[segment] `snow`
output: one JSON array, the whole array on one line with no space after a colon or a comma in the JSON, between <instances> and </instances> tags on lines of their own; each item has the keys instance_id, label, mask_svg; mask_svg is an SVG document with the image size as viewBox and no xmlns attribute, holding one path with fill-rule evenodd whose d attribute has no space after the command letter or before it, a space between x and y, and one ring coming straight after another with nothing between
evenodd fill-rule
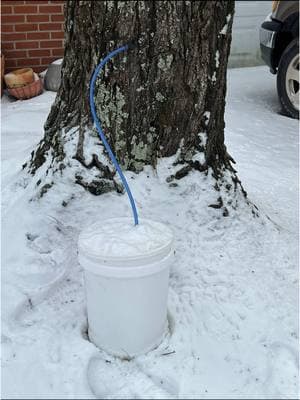
<instances>
[{"instance_id":1,"label":"snow","mask_svg":"<svg viewBox=\"0 0 300 400\"><path fill-rule=\"evenodd\" d=\"M229 25L225 24L220 32L221 35L226 35L227 33L228 26Z\"/></svg>"},{"instance_id":2,"label":"snow","mask_svg":"<svg viewBox=\"0 0 300 400\"><path fill-rule=\"evenodd\" d=\"M93 257L103 259L114 259L125 262L131 258L147 258L159 253L163 250L163 256L169 252L173 237L172 231L164 225L156 221L144 220L139 221L139 225L135 226L132 218L112 218L114 219L100 220L89 226L80 234L79 241L79 246L82 251Z\"/></svg>"},{"instance_id":3,"label":"snow","mask_svg":"<svg viewBox=\"0 0 300 400\"><path fill-rule=\"evenodd\" d=\"M209 111L205 111L203 115L204 115L205 119L205 125L208 125L209 124L210 116L211 112Z\"/></svg>"},{"instance_id":4,"label":"snow","mask_svg":"<svg viewBox=\"0 0 300 400\"><path fill-rule=\"evenodd\" d=\"M215 56L215 60L216 68L219 68L219 63L220 65L219 60L220 55L219 50L216 50Z\"/></svg>"},{"instance_id":5,"label":"snow","mask_svg":"<svg viewBox=\"0 0 300 400\"><path fill-rule=\"evenodd\" d=\"M231 18L231 14L228 14L226 18L227 23L225 24L220 32L220 34L225 35L227 34L228 24L229 23Z\"/></svg>"},{"instance_id":6,"label":"snow","mask_svg":"<svg viewBox=\"0 0 300 400\"><path fill-rule=\"evenodd\" d=\"M61 65L63 61L62 57L61 59L58 59L52 62L52 64L57 65Z\"/></svg>"},{"instance_id":7,"label":"snow","mask_svg":"<svg viewBox=\"0 0 300 400\"><path fill-rule=\"evenodd\" d=\"M225 218L221 210L207 206L217 203L218 193L212 189L212 176L193 172L170 188L165 181L172 171L172 158L159 161L157 172L148 167L140 174L126 173L141 217L161 221L173 230L175 237L176 260L171 269L169 296L169 334L158 348L148 354L126 361L107 355L87 340L87 319L83 272L77 261L77 242L79 233L93 222L113 217L130 216L131 211L126 197L115 193L96 197L89 194L79 185L72 185L67 173L42 199L32 198L34 182L20 169L42 136L42 128L56 93L46 92L32 100L11 102L4 96L2 104L2 299L2 397L7 398L239 398L294 398L298 396L298 252L298 121L280 115L274 78L265 67L229 70L225 137L228 151L237 162L236 167L250 200L258 206L260 217L254 217L238 192L234 201L240 205Z\"/></svg>"}]
</instances>

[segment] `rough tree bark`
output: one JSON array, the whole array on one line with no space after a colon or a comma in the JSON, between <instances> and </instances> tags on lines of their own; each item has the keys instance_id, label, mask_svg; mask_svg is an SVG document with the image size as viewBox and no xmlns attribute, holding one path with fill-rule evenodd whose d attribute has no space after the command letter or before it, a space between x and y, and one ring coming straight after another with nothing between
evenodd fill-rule
<instances>
[{"instance_id":1,"label":"rough tree bark","mask_svg":"<svg viewBox=\"0 0 300 400\"><path fill-rule=\"evenodd\" d=\"M129 42L135 41L136 48L116 57L98 79L95 97L98 113L111 146L123 168L138 172L147 164L155 166L158 158L177 154L176 163L182 164L182 168L170 179L183 177L193 168L203 172L211 168L217 180L225 169L232 171L233 178L237 179L224 143L224 116L227 62L231 43L231 31L234 9L234 1L90 1L68 0L65 7L65 51L62 69L62 83L45 125L45 134L26 167L34 175L48 159L47 170L62 172L68 165L66 161L66 144L73 128L78 127L76 134L76 148L71 156L83 170L97 169L100 173L89 181L78 170L74 177L75 181L96 194L119 188L114 179L114 171L102 163L96 152L86 155L85 144L88 135L93 135L88 99L89 82L95 66L110 51Z\"/></svg>"}]
</instances>

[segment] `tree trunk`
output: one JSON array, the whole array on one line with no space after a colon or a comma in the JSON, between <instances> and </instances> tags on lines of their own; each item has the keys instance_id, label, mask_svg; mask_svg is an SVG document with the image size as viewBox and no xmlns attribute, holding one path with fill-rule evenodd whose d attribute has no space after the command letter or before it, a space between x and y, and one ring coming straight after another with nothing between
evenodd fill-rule
<instances>
[{"instance_id":1,"label":"tree trunk","mask_svg":"<svg viewBox=\"0 0 300 400\"><path fill-rule=\"evenodd\" d=\"M32 153L29 169L33 175L47 161L47 175L50 168L54 173L77 163L75 181L96 194L121 187L114 181L114 172L98 156L101 148L92 125L88 102L89 84L93 70L100 60L111 51L134 40L136 47L116 56L105 68L98 78L95 96L96 108L107 138L121 165L125 169L140 172L147 163L155 167L158 158L176 155L175 163L182 163L182 169L175 174L174 178L181 178L194 168L204 172L211 168L217 180L225 168L233 171L224 142L224 116L227 62L231 43L231 31L234 9L234 1L89 1L67 0L65 10L65 51L62 69L62 83L45 125L45 134L36 151ZM87 179L86 171L96 170L100 173ZM86 145L91 139L95 143L92 147ZM65 146L69 142L74 143L76 139L76 146ZM79 167L86 172L78 172Z\"/></svg>"}]
</instances>

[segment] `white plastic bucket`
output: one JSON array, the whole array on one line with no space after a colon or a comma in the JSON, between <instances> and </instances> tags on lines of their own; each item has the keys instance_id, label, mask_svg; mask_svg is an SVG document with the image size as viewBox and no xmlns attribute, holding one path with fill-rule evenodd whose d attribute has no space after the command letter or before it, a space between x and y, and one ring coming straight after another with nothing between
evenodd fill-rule
<instances>
[{"instance_id":1,"label":"white plastic bucket","mask_svg":"<svg viewBox=\"0 0 300 400\"><path fill-rule=\"evenodd\" d=\"M95 223L90 226L79 235L79 261L85 272L88 320L88 331L90 340L100 348L114 355L122 357L131 357L145 353L159 345L167 329L167 306L169 271L174 256L173 241L173 235L170 229L163 224L149 220L143 219L138 226L134 226L132 220L125 218L115 218Z\"/></svg>"}]
</instances>

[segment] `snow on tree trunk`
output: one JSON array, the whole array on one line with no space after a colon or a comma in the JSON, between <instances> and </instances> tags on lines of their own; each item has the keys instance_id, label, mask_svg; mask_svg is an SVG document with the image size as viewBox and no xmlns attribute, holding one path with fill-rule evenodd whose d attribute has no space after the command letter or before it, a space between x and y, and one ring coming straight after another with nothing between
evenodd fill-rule
<instances>
[{"instance_id":1,"label":"snow on tree trunk","mask_svg":"<svg viewBox=\"0 0 300 400\"><path fill-rule=\"evenodd\" d=\"M176 164L182 164L182 168L172 175L168 181L182 178L192 169L207 171L210 167L217 180L226 169L231 171L233 180L237 180L224 144L224 116L227 62L231 43L231 31L234 9L234 1L80 1L68 0L65 9L65 51L62 69L62 83L45 125L44 137L35 151L28 166L31 173L35 174L47 160L46 176L51 169L54 174L76 164L75 181L94 193L99 194L113 189L121 190L114 178L114 171L99 156L101 147L92 123L88 100L89 84L92 72L101 59L114 49L132 41L136 42L136 47L115 57L107 66L97 81L95 96L96 107L109 142L123 169L140 172L147 163L155 167L158 158L176 155ZM91 177L88 172L97 170ZM76 146L67 145L76 141ZM92 141L94 146L86 145Z\"/></svg>"}]
</instances>

